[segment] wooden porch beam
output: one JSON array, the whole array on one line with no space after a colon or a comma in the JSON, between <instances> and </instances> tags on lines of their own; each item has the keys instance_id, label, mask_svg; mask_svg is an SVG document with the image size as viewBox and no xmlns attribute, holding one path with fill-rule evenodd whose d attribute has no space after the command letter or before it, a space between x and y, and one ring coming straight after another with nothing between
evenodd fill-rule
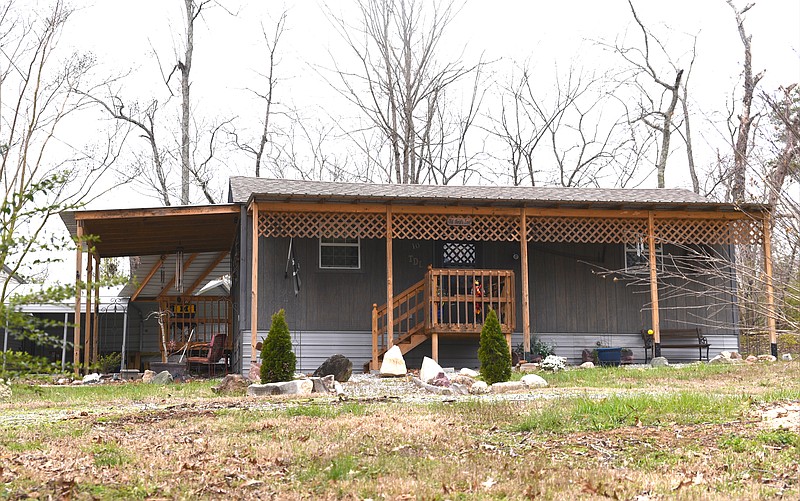
<instances>
[{"instance_id":1,"label":"wooden porch beam","mask_svg":"<svg viewBox=\"0 0 800 501\"><path fill-rule=\"evenodd\" d=\"M770 341L771 353L774 357L778 357L777 340L776 317L774 294L771 240L772 218L768 212L762 220L764 264L766 279L766 295L767 323Z\"/></svg>"},{"instance_id":2,"label":"wooden porch beam","mask_svg":"<svg viewBox=\"0 0 800 501\"><path fill-rule=\"evenodd\" d=\"M390 348L394 345L393 338L393 322L394 324L393 313L394 300L393 291L393 277L392 240L393 236L392 229L392 220L393 208L390 206L386 206L386 255L387 277L386 327L387 335L387 347Z\"/></svg>"},{"instance_id":3,"label":"wooden porch beam","mask_svg":"<svg viewBox=\"0 0 800 501\"><path fill-rule=\"evenodd\" d=\"M250 320L251 336L251 362L256 361L258 356L256 348L257 340L258 314L258 271L259 249L259 212L260 208L258 203L254 201L251 205L252 221L252 232L251 236L252 240L251 271L251 316Z\"/></svg>"},{"instance_id":4,"label":"wooden porch beam","mask_svg":"<svg viewBox=\"0 0 800 501\"><path fill-rule=\"evenodd\" d=\"M523 332L524 353L529 353L531 349L531 334L530 319L529 296L529 281L527 233L527 215L525 209L521 209L520 214L520 253L522 296Z\"/></svg>"},{"instance_id":5,"label":"wooden porch beam","mask_svg":"<svg viewBox=\"0 0 800 501\"><path fill-rule=\"evenodd\" d=\"M195 282L190 285L184 293L190 296L193 292L224 259L229 253L226 251L222 251L217 257L195 281Z\"/></svg>"},{"instance_id":6,"label":"wooden porch beam","mask_svg":"<svg viewBox=\"0 0 800 501\"><path fill-rule=\"evenodd\" d=\"M240 212L238 204L225 204L223 205L193 206L146 208L123 209L111 210L91 210L74 212L76 221L86 221L99 219L103 220L125 218L149 217L160 216L182 216L216 214L235 214Z\"/></svg>"},{"instance_id":7,"label":"wooden porch beam","mask_svg":"<svg viewBox=\"0 0 800 501\"><path fill-rule=\"evenodd\" d=\"M649 257L650 284L651 300L652 307L651 316L653 335L654 357L661 357L659 308L657 274L656 251L654 228L654 218L651 212L648 218L648 235Z\"/></svg>"},{"instance_id":8,"label":"wooden porch beam","mask_svg":"<svg viewBox=\"0 0 800 501\"><path fill-rule=\"evenodd\" d=\"M80 372L81 323L81 300L82 263L83 231L83 223L78 220L76 234L76 254L75 293L76 291L74 310L75 317L73 331L73 365L74 373L77 377Z\"/></svg>"},{"instance_id":9,"label":"wooden porch beam","mask_svg":"<svg viewBox=\"0 0 800 501\"><path fill-rule=\"evenodd\" d=\"M173 276L162 289L159 293L158 297L166 296L169 290L174 284L178 276L174 275ZM188 269L192 263L197 257L199 253L193 253L184 261L183 266L184 270Z\"/></svg>"},{"instance_id":10,"label":"wooden porch beam","mask_svg":"<svg viewBox=\"0 0 800 501\"><path fill-rule=\"evenodd\" d=\"M130 299L131 302L135 301L146 286L155 274L160 268L166 260L166 256L161 254L159 261L155 263L143 281L137 289Z\"/></svg>"}]
</instances>

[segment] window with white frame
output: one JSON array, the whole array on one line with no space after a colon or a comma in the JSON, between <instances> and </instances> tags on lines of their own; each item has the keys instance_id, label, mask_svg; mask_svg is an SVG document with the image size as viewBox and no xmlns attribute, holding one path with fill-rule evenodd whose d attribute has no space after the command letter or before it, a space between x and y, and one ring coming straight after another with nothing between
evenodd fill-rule
<instances>
[{"instance_id":1,"label":"window with white frame","mask_svg":"<svg viewBox=\"0 0 800 501\"><path fill-rule=\"evenodd\" d=\"M647 243L639 242L640 243L628 244L625 245L625 268L628 273L649 273L649 246ZM656 264L659 270L663 268L663 245L659 244L655 248L656 260Z\"/></svg>"},{"instance_id":2,"label":"window with white frame","mask_svg":"<svg viewBox=\"0 0 800 501\"><path fill-rule=\"evenodd\" d=\"M360 239L347 237L339 238L330 238L320 237L319 267L322 269L360 269Z\"/></svg>"}]
</instances>

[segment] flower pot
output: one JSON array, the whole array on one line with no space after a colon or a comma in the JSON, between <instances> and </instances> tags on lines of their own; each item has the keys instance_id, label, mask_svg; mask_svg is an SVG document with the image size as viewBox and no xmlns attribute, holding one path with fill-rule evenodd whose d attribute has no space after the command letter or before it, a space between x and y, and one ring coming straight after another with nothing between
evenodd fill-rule
<instances>
[{"instance_id":1,"label":"flower pot","mask_svg":"<svg viewBox=\"0 0 800 501\"><path fill-rule=\"evenodd\" d=\"M598 348L596 349L598 361L600 365L607 366L616 366L620 365L622 348L616 348L613 347L609 348Z\"/></svg>"}]
</instances>

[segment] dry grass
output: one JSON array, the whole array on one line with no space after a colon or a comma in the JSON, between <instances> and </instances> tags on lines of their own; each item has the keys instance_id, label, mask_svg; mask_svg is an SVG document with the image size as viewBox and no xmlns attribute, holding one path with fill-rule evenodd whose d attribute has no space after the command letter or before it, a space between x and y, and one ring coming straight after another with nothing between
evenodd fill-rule
<instances>
[{"instance_id":1,"label":"dry grass","mask_svg":"<svg viewBox=\"0 0 800 501\"><path fill-rule=\"evenodd\" d=\"M554 379L558 399L517 402L464 401L417 404L390 402L338 402L329 400L280 401L280 406L265 407L264 400L199 398L194 400L181 393L181 404L149 410L125 406L118 400L116 412L75 414L54 423L38 422L0 429L0 497L59 497L113 499L161 498L310 499L578 499L756 499L782 496L792 500L800 497L800 432L795 428L774 430L762 427L761 412L792 395L800 395L800 364L796 362L708 371L681 370L633 378L624 384L637 391L599 400L574 395L586 387L572 377L572 385ZM650 404L632 414L624 398L636 398L633 394L650 394ZM704 399L718 398L722 403L711 418L703 414ZM21 403L11 403L0 412L0 418L24 411ZM608 423L580 413L586 408L609 419ZM69 402L50 403L51 409L75 405ZM595 382L607 375L586 375Z\"/></svg>"}]
</instances>

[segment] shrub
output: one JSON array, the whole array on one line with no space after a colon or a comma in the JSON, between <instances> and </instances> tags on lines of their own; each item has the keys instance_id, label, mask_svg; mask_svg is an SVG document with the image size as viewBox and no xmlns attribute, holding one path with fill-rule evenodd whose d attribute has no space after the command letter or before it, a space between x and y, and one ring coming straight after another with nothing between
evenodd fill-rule
<instances>
[{"instance_id":1,"label":"shrub","mask_svg":"<svg viewBox=\"0 0 800 501\"><path fill-rule=\"evenodd\" d=\"M260 357L262 361L260 375L262 384L283 381L290 381L293 377L296 366L296 357L292 350L291 338L285 318L285 313L283 309L273 315L270 330L262 346Z\"/></svg>"},{"instance_id":2,"label":"shrub","mask_svg":"<svg viewBox=\"0 0 800 501\"><path fill-rule=\"evenodd\" d=\"M488 384L492 384L496 382L508 381L511 376L511 357L508 345L503 334L495 311L491 309L486 318L480 337L480 344L478 352L478 356L480 363L480 371L484 381Z\"/></svg>"}]
</instances>

